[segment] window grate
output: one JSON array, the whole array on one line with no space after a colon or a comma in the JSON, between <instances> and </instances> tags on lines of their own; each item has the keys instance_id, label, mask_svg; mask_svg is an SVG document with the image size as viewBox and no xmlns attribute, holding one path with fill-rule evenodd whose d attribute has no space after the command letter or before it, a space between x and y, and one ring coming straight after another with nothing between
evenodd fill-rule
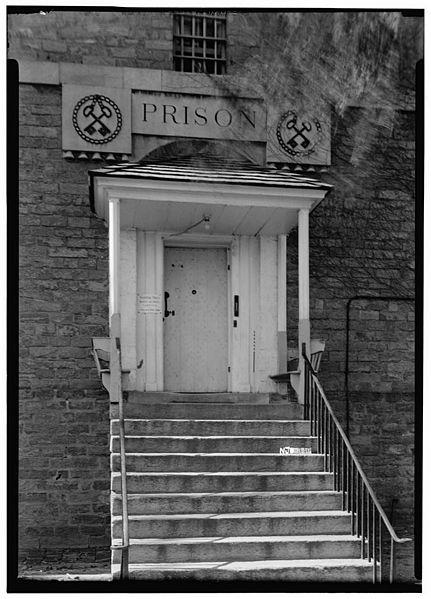
<instances>
[{"instance_id":1,"label":"window grate","mask_svg":"<svg viewBox=\"0 0 431 599\"><path fill-rule=\"evenodd\" d=\"M226 13L222 11L215 11L210 13L204 12L174 12L174 66L176 71L189 72L198 72L212 74L224 74L226 70Z\"/></svg>"}]
</instances>

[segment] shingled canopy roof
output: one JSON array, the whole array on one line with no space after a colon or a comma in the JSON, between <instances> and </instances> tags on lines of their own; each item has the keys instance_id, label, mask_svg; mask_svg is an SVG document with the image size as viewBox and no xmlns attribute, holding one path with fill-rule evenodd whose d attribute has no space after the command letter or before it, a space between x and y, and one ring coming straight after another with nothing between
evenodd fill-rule
<instances>
[{"instance_id":1,"label":"shingled canopy roof","mask_svg":"<svg viewBox=\"0 0 431 599\"><path fill-rule=\"evenodd\" d=\"M126 163L102 167L90 171L90 204L93 211L107 221L109 197L121 200L121 226L156 231L184 231L193 226L193 231L200 233L200 229L194 223L202 221L203 215L211 216L211 234L228 235L274 235L288 233L297 222L298 212L301 208L312 210L325 196L332 186L316 179L282 169L262 167L243 161L199 154L192 156Z\"/></svg>"},{"instance_id":2,"label":"shingled canopy roof","mask_svg":"<svg viewBox=\"0 0 431 599\"><path fill-rule=\"evenodd\" d=\"M161 161L147 161L124 163L103 167L89 171L90 181L90 188L92 188L95 177L109 177L135 179L151 179L165 181L169 180L217 184L264 186L295 188L310 188L328 190L333 187L316 179L282 169L256 166L244 161L216 158L205 155L183 157Z\"/></svg>"}]
</instances>

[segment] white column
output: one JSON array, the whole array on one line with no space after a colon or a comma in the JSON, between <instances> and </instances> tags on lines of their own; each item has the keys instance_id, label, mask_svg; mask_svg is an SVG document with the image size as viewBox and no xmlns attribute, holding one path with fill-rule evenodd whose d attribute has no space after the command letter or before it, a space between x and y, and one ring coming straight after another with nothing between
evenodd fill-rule
<instances>
[{"instance_id":1,"label":"white column","mask_svg":"<svg viewBox=\"0 0 431 599\"><path fill-rule=\"evenodd\" d=\"M110 327L110 401L116 403L119 401L119 395L121 391L121 366L117 349L117 343L116 339L121 337L120 302L120 295L119 291L120 287L119 275L120 257L120 203L119 199L109 199L109 305Z\"/></svg>"},{"instance_id":2,"label":"white column","mask_svg":"<svg viewBox=\"0 0 431 599\"><path fill-rule=\"evenodd\" d=\"M300 402L303 402L304 372L302 354L302 344L305 343L307 355L309 356L310 340L309 300L309 209L300 209L298 215L298 300L299 304L298 317L298 336L299 366L301 373L299 395Z\"/></svg>"},{"instance_id":3,"label":"white column","mask_svg":"<svg viewBox=\"0 0 431 599\"><path fill-rule=\"evenodd\" d=\"M120 282L119 277L120 255L120 199L109 199L109 308L110 318L114 314L119 313L120 309Z\"/></svg>"},{"instance_id":4,"label":"white column","mask_svg":"<svg viewBox=\"0 0 431 599\"><path fill-rule=\"evenodd\" d=\"M287 250L286 235L278 235L278 272L277 277L278 307L278 326L277 330L278 360L278 372L280 373L285 372L287 363L287 346L286 299L286 263L287 259L286 250Z\"/></svg>"}]
</instances>

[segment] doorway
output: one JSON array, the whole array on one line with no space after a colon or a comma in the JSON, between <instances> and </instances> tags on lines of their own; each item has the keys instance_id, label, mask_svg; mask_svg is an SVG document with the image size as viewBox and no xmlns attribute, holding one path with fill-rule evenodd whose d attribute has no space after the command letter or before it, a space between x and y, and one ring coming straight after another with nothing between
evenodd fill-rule
<instances>
[{"instance_id":1,"label":"doorway","mask_svg":"<svg viewBox=\"0 0 431 599\"><path fill-rule=\"evenodd\" d=\"M228 297L227 252L225 248L165 247L164 336L164 387L166 391L197 393L224 392L228 391Z\"/></svg>"}]
</instances>

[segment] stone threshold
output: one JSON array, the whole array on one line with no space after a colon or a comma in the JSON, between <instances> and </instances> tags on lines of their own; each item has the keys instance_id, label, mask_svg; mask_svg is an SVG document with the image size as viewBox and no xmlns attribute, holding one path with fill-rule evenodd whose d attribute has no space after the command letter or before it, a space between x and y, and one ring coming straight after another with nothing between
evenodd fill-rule
<instances>
[{"instance_id":1,"label":"stone threshold","mask_svg":"<svg viewBox=\"0 0 431 599\"><path fill-rule=\"evenodd\" d=\"M270 393L193 393L171 392L151 392L129 391L124 393L125 400L129 403L156 404L168 404L172 403L181 404L185 403L210 404L228 404L265 405L270 403Z\"/></svg>"}]
</instances>

